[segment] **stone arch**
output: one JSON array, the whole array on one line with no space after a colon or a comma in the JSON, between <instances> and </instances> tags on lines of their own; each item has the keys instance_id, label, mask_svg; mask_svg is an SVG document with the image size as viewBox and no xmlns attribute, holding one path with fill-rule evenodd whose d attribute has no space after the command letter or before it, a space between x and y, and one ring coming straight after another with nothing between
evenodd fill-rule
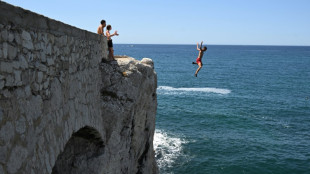
<instances>
[{"instance_id":1,"label":"stone arch","mask_svg":"<svg viewBox=\"0 0 310 174\"><path fill-rule=\"evenodd\" d=\"M101 137L100 133L95 129L89 126L85 126L73 134L66 144L64 150L58 156L54 166L52 170L52 174L77 174L81 173L86 174L91 173L93 174L98 173L102 173L102 168L104 149L104 142Z\"/></svg>"}]
</instances>

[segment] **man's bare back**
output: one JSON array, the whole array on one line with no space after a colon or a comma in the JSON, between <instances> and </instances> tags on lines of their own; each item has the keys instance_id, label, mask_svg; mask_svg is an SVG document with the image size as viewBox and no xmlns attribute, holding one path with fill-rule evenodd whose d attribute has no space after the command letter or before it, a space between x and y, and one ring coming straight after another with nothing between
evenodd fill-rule
<instances>
[{"instance_id":1,"label":"man's bare back","mask_svg":"<svg viewBox=\"0 0 310 174\"><path fill-rule=\"evenodd\" d=\"M103 26L101 24L98 28L97 33L100 35L104 35L103 28Z\"/></svg>"},{"instance_id":2,"label":"man's bare back","mask_svg":"<svg viewBox=\"0 0 310 174\"><path fill-rule=\"evenodd\" d=\"M102 24L98 27L97 32L100 36L101 35L106 36L104 34L104 30L103 32L105 25L106 27L106 23L105 20L102 20L101 23Z\"/></svg>"}]
</instances>

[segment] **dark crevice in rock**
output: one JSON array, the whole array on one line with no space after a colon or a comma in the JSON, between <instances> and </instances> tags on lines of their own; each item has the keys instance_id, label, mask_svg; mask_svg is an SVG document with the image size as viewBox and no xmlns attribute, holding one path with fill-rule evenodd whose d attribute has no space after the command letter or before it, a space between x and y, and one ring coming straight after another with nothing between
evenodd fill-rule
<instances>
[{"instance_id":1,"label":"dark crevice in rock","mask_svg":"<svg viewBox=\"0 0 310 174\"><path fill-rule=\"evenodd\" d=\"M2 90L6 90L6 89L11 92L12 92L18 88L17 86L4 86Z\"/></svg>"},{"instance_id":2,"label":"dark crevice in rock","mask_svg":"<svg viewBox=\"0 0 310 174\"><path fill-rule=\"evenodd\" d=\"M141 156L139 157L138 162L138 169L137 174L141 174L143 173L144 161L146 160L148 151L149 151L150 145L148 141L147 141L145 145L145 148Z\"/></svg>"},{"instance_id":3,"label":"dark crevice in rock","mask_svg":"<svg viewBox=\"0 0 310 174\"><path fill-rule=\"evenodd\" d=\"M130 135L132 140L132 137L133 139L134 133L135 121L136 120L132 119L132 121L131 125L132 123L131 128L131 135Z\"/></svg>"},{"instance_id":4,"label":"dark crevice in rock","mask_svg":"<svg viewBox=\"0 0 310 174\"><path fill-rule=\"evenodd\" d=\"M104 97L105 96L109 96L114 99L118 99L118 97L116 93L111 91L103 90L102 88L101 92L101 96Z\"/></svg>"},{"instance_id":5,"label":"dark crevice in rock","mask_svg":"<svg viewBox=\"0 0 310 174\"><path fill-rule=\"evenodd\" d=\"M102 89L101 88L100 94L101 92L101 98L102 96L103 100L108 100L108 98L115 99L113 100L121 101L122 103L122 105L124 105L123 102L134 102L134 100L125 96L126 97L122 96L118 96L116 92L115 94L115 92Z\"/></svg>"}]
</instances>

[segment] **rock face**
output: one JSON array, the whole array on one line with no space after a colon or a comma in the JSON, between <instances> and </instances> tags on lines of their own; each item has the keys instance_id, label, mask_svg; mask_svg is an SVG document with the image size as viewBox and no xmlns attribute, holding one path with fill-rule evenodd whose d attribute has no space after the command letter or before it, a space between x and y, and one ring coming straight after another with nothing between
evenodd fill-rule
<instances>
[{"instance_id":1,"label":"rock face","mask_svg":"<svg viewBox=\"0 0 310 174\"><path fill-rule=\"evenodd\" d=\"M156 95L157 79L152 59L145 58L140 61L127 57L123 57L111 62L107 61L107 41L105 37L76 28L17 7L12 6L0 1L0 173L23 173L27 174L42 173L90 174L129 173L158 173L154 155L153 142L157 101Z\"/></svg>"}]
</instances>

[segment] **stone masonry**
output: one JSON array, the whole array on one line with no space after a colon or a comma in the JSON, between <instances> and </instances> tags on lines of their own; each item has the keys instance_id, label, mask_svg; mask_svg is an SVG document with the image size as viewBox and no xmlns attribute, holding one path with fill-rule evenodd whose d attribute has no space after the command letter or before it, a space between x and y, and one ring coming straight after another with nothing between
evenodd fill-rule
<instances>
[{"instance_id":1,"label":"stone masonry","mask_svg":"<svg viewBox=\"0 0 310 174\"><path fill-rule=\"evenodd\" d=\"M105 37L86 31L82 30L0 1L0 174L24 173L29 174L59 173L74 174L83 173L83 174L158 173L154 155L153 142L157 101L156 93L157 83L157 78L152 60L145 58L140 61L130 58L120 58L111 62L107 60L107 41Z\"/></svg>"}]
</instances>

